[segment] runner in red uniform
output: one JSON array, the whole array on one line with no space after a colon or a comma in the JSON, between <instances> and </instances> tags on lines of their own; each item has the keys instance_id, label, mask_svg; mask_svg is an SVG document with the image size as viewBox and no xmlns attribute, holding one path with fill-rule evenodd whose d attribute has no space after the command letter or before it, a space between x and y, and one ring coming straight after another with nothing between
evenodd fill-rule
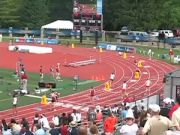
<instances>
[{"instance_id":1,"label":"runner in red uniform","mask_svg":"<svg viewBox=\"0 0 180 135\"><path fill-rule=\"evenodd\" d=\"M43 68L44 67L40 66L40 71L39 69L40 73L40 81L43 81L44 76L43 72Z\"/></svg>"},{"instance_id":2,"label":"runner in red uniform","mask_svg":"<svg viewBox=\"0 0 180 135\"><path fill-rule=\"evenodd\" d=\"M91 87L90 92L90 99L91 101L89 102L93 102L94 101L95 91L93 87Z\"/></svg>"},{"instance_id":3,"label":"runner in red uniform","mask_svg":"<svg viewBox=\"0 0 180 135\"><path fill-rule=\"evenodd\" d=\"M56 96L57 95L53 92L52 94L51 92L51 110L53 111L55 108L55 103L57 99Z\"/></svg>"},{"instance_id":4,"label":"runner in red uniform","mask_svg":"<svg viewBox=\"0 0 180 135\"><path fill-rule=\"evenodd\" d=\"M57 63L57 65L55 69L56 71L56 80L60 81L59 80L61 79L60 74L60 63Z\"/></svg>"}]
</instances>

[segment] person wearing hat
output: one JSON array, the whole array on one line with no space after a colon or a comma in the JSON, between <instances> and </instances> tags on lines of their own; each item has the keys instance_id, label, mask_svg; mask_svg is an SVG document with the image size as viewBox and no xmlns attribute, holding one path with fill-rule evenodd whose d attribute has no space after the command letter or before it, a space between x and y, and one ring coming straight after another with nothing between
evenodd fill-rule
<instances>
[{"instance_id":1,"label":"person wearing hat","mask_svg":"<svg viewBox=\"0 0 180 135\"><path fill-rule=\"evenodd\" d=\"M166 117L162 116L158 113L160 113L160 106L156 104L153 104L149 105L149 108L151 112L151 117L146 121L145 125L140 134L140 135L144 135L148 133L148 135L164 135L165 131L166 131L172 127L172 124L170 120Z\"/></svg>"},{"instance_id":2,"label":"person wearing hat","mask_svg":"<svg viewBox=\"0 0 180 135\"><path fill-rule=\"evenodd\" d=\"M128 111L125 118L125 123L126 121L125 125L122 126L119 131L120 131L120 134L125 135L136 135L138 131L138 126L135 122L135 120L134 115L132 111Z\"/></svg>"},{"instance_id":3,"label":"person wearing hat","mask_svg":"<svg viewBox=\"0 0 180 135\"><path fill-rule=\"evenodd\" d=\"M74 121L71 121L69 124L70 128L69 132L70 131L69 135L78 135L79 134L77 126L79 125Z\"/></svg>"}]
</instances>

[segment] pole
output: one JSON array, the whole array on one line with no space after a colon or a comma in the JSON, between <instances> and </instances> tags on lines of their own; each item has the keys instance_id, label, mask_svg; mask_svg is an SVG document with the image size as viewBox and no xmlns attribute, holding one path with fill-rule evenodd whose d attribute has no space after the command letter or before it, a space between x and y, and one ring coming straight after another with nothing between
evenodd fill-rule
<instances>
[{"instance_id":1,"label":"pole","mask_svg":"<svg viewBox=\"0 0 180 135\"><path fill-rule=\"evenodd\" d=\"M171 86L170 86L171 88L170 91L171 89L170 94L170 98L173 99L173 78L170 74L171 82Z\"/></svg>"}]
</instances>

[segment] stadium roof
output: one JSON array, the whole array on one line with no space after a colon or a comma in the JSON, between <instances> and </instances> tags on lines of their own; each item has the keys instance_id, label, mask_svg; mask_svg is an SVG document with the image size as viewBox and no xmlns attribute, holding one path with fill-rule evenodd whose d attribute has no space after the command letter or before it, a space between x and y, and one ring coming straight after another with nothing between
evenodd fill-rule
<instances>
[{"instance_id":1,"label":"stadium roof","mask_svg":"<svg viewBox=\"0 0 180 135\"><path fill-rule=\"evenodd\" d=\"M40 28L42 29L73 29L73 22L66 20L58 20L56 21L55 21L51 23L45 25Z\"/></svg>"}]
</instances>

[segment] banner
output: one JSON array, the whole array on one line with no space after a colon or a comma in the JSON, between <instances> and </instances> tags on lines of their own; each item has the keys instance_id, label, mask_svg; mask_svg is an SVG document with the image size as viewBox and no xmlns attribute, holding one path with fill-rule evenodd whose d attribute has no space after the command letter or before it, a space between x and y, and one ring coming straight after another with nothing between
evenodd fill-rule
<instances>
[{"instance_id":1,"label":"banner","mask_svg":"<svg viewBox=\"0 0 180 135\"><path fill-rule=\"evenodd\" d=\"M114 45L108 44L106 49L109 50L114 50L115 51L117 47L118 46Z\"/></svg>"},{"instance_id":2,"label":"banner","mask_svg":"<svg viewBox=\"0 0 180 135\"><path fill-rule=\"evenodd\" d=\"M103 0L97 0L97 14L102 14L102 12Z\"/></svg>"}]
</instances>

